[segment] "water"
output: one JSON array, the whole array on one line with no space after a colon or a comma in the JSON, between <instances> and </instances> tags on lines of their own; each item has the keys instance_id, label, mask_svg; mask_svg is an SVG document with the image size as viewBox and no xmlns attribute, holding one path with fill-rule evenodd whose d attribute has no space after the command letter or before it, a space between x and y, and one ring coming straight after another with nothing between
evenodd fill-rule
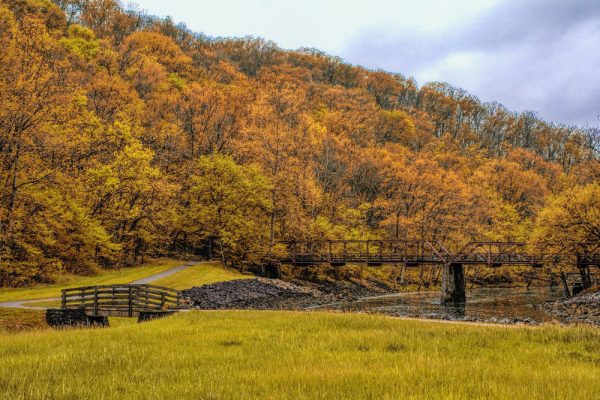
<instances>
[{"instance_id":1,"label":"water","mask_svg":"<svg viewBox=\"0 0 600 400\"><path fill-rule=\"evenodd\" d=\"M543 303L556 300L563 296L563 292L557 288L552 289L546 288L483 288L467 291L467 304L459 305L449 305L441 304L440 297L440 292L416 292L363 299L353 302L337 304L329 307L337 310L371 312L397 316L454 320L502 322L543 322L552 320L557 318L548 314L538 306Z\"/></svg>"}]
</instances>

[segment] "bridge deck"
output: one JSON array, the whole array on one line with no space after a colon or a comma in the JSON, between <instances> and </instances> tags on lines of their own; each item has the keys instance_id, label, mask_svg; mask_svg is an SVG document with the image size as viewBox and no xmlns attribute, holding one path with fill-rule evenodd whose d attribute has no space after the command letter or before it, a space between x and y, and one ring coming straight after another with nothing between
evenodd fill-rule
<instances>
[{"instance_id":1,"label":"bridge deck","mask_svg":"<svg viewBox=\"0 0 600 400\"><path fill-rule=\"evenodd\" d=\"M570 257L576 259L577 267L584 268L595 266L600 267L600 245L595 243L587 244L581 244L582 252L575 254L532 254L525 243L517 242L472 242L455 252L448 251L445 246L438 242L430 241L369 240L333 240L325 241L285 242L288 249L288 256L281 258L280 262L298 265L307 265L328 263L334 265L341 265L349 263L365 263L370 265L393 264L403 264L409 267L427 264L451 264L478 265L492 267L499 267L504 265L523 266L538 268L555 264Z\"/></svg>"},{"instance_id":2,"label":"bridge deck","mask_svg":"<svg viewBox=\"0 0 600 400\"><path fill-rule=\"evenodd\" d=\"M467 265L484 265L492 267L499 267L503 265L530 266L536 268L544 267L544 259L540 257L519 255L504 254L478 255L467 255L450 258L410 256L399 254L387 254L379 256L374 256L362 254L335 254L331 256L324 254L296 253L293 255L280 260L284 263L290 263L298 265L304 265L328 263L333 264L351 263L382 264L406 264L407 266L434 265L445 264L449 262Z\"/></svg>"}]
</instances>

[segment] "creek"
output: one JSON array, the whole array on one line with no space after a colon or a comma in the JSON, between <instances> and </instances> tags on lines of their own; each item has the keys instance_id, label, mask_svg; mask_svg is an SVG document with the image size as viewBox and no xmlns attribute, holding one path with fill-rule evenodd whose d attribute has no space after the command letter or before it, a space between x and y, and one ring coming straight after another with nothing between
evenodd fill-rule
<instances>
[{"instance_id":1,"label":"creek","mask_svg":"<svg viewBox=\"0 0 600 400\"><path fill-rule=\"evenodd\" d=\"M455 305L441 304L439 291L425 292L414 292L366 298L351 302L340 303L328 306L325 308L353 312L362 312L377 313L395 316L451 320L476 321L510 323L520 322L529 323L540 323L557 319L548 314L539 306L543 303L561 298L565 294L557 287L551 289L547 288L484 288L469 290L467 294L467 300L465 304Z\"/></svg>"}]
</instances>

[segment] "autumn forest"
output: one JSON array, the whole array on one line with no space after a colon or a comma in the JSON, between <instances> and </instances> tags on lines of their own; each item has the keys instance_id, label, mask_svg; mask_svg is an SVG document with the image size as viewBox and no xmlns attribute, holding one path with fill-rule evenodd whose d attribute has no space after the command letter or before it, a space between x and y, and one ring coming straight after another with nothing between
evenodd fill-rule
<instances>
[{"instance_id":1,"label":"autumn forest","mask_svg":"<svg viewBox=\"0 0 600 400\"><path fill-rule=\"evenodd\" d=\"M472 240L527 241L535 249L550 249L580 241L600 240L600 136L596 127L572 127L541 120L535 112L509 110L499 103L483 103L475 95L441 82L421 83L403 75L365 69L314 49L283 50L270 41L254 38L214 38L192 32L184 25L153 16L115 0L0 0L0 286L19 286L52 281L62 273L89 274L99 269L136 265L148 257L190 255L220 259L231 267L247 268L282 250L279 241L295 239L367 239L371 238L432 239L459 244Z\"/></svg>"}]
</instances>

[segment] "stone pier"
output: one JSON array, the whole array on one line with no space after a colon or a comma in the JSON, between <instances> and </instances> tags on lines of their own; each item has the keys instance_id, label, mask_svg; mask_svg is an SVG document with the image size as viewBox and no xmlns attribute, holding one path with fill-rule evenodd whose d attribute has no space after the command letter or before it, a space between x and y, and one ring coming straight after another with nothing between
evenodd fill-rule
<instances>
[{"instance_id":1,"label":"stone pier","mask_svg":"<svg viewBox=\"0 0 600 400\"><path fill-rule=\"evenodd\" d=\"M441 302L444 304L458 304L466 302L466 285L463 264L452 263L443 266L442 281L442 295Z\"/></svg>"}]
</instances>

